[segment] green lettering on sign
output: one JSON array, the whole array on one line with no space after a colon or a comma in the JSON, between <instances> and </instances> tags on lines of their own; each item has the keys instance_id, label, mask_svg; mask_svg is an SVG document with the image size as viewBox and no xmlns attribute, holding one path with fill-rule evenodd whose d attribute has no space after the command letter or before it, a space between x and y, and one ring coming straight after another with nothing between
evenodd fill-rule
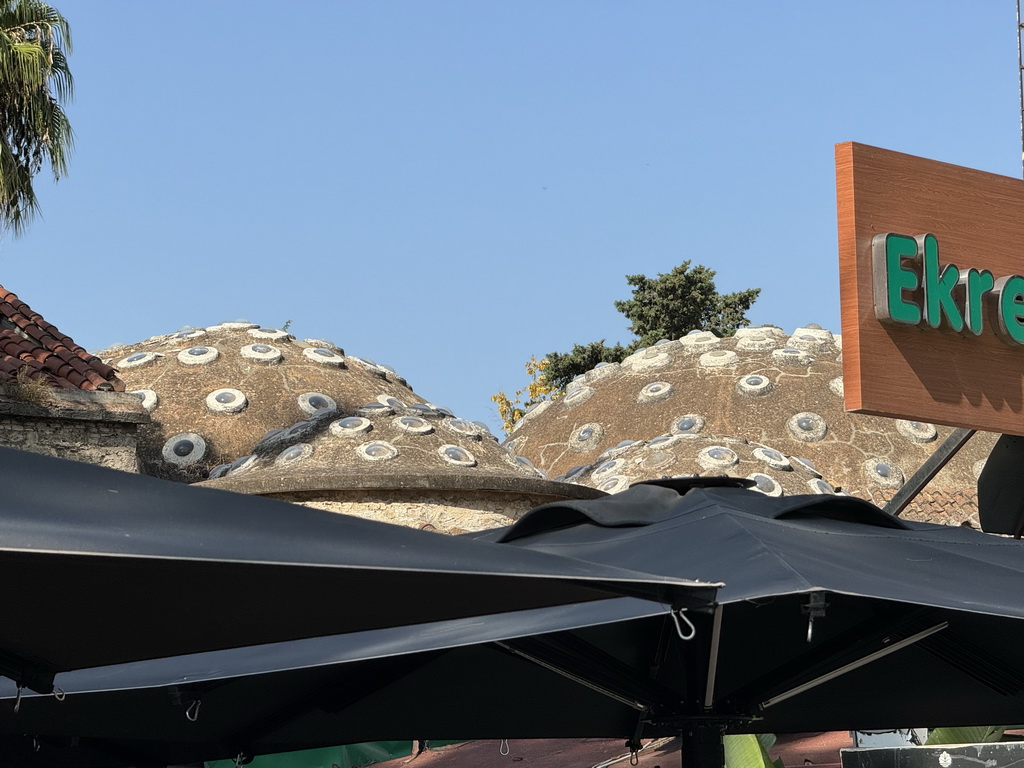
<instances>
[{"instance_id":1,"label":"green lettering on sign","mask_svg":"<svg viewBox=\"0 0 1024 768\"><path fill-rule=\"evenodd\" d=\"M921 310L917 304L905 299L905 294L916 290L920 284L918 275L913 267L904 264L905 260L919 261L917 239L894 233L875 236L872 244L873 276L876 316L883 322L915 325L921 322Z\"/></svg>"},{"instance_id":2,"label":"green lettering on sign","mask_svg":"<svg viewBox=\"0 0 1024 768\"><path fill-rule=\"evenodd\" d=\"M965 301L964 318L967 330L974 335L980 335L983 329L984 295L994 288L995 279L990 271L971 268L960 272L960 281L965 287Z\"/></svg>"},{"instance_id":3,"label":"green lettering on sign","mask_svg":"<svg viewBox=\"0 0 1024 768\"><path fill-rule=\"evenodd\" d=\"M962 270L953 263L942 265L939 259L939 243L934 234L921 234L914 237L896 233L875 235L872 241L872 275L876 318L886 324L927 326L934 329L947 328L959 333L977 336L983 332L987 317L1001 339L1010 345L1024 345L1024 275L1011 275L996 279L989 270L973 268Z\"/></svg>"},{"instance_id":4,"label":"green lettering on sign","mask_svg":"<svg viewBox=\"0 0 1024 768\"><path fill-rule=\"evenodd\" d=\"M1009 343L1016 344L1024 344L1024 277L1019 275L1005 276L995 281L994 290L998 298L998 332L1003 339Z\"/></svg>"},{"instance_id":5,"label":"green lettering on sign","mask_svg":"<svg viewBox=\"0 0 1024 768\"><path fill-rule=\"evenodd\" d=\"M952 293L959 283L959 271L955 265L949 263L942 269L939 264L938 242L934 235L927 234L916 238L919 253L923 253L923 284L925 304L924 314L925 320L931 328L940 328L944 318L946 323L953 331L960 332L964 329L963 316Z\"/></svg>"}]
</instances>

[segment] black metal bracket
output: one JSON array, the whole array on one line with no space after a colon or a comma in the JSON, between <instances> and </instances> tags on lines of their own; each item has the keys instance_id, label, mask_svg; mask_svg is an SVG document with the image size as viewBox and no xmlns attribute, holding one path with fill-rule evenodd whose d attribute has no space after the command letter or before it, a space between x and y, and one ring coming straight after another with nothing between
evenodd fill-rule
<instances>
[{"instance_id":1,"label":"black metal bracket","mask_svg":"<svg viewBox=\"0 0 1024 768\"><path fill-rule=\"evenodd\" d=\"M53 692L56 669L40 661L28 658L0 649L0 676L6 677L14 681L19 688L26 688L41 694L48 694Z\"/></svg>"},{"instance_id":2,"label":"black metal bracket","mask_svg":"<svg viewBox=\"0 0 1024 768\"><path fill-rule=\"evenodd\" d=\"M974 429L958 428L953 430L943 442L900 489L886 505L883 510L895 516L900 515L904 510L934 477L965 444L975 433Z\"/></svg>"},{"instance_id":3,"label":"black metal bracket","mask_svg":"<svg viewBox=\"0 0 1024 768\"><path fill-rule=\"evenodd\" d=\"M1019 538L1024 530L1024 485L1020 481L1021 468L1024 464L1024 437L1003 434L997 441L978 480L978 494L979 516L982 528L985 532L1013 535Z\"/></svg>"},{"instance_id":4,"label":"black metal bracket","mask_svg":"<svg viewBox=\"0 0 1024 768\"><path fill-rule=\"evenodd\" d=\"M685 726L681 731L681 765L687 768L725 768L725 754L723 737L725 730L724 725L708 722L693 722Z\"/></svg>"}]
</instances>

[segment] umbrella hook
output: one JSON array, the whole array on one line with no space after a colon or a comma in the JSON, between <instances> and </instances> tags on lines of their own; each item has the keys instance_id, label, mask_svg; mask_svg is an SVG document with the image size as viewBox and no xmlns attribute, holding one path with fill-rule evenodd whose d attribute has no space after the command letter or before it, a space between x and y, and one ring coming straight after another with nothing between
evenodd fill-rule
<instances>
[{"instance_id":1,"label":"umbrella hook","mask_svg":"<svg viewBox=\"0 0 1024 768\"><path fill-rule=\"evenodd\" d=\"M200 698L190 701L190 702L186 710L185 717L191 722L196 722L198 719L201 702Z\"/></svg>"},{"instance_id":2,"label":"umbrella hook","mask_svg":"<svg viewBox=\"0 0 1024 768\"><path fill-rule=\"evenodd\" d=\"M63 702L66 698L66 692L59 687L55 687L53 691L54 698L59 702Z\"/></svg>"},{"instance_id":3,"label":"umbrella hook","mask_svg":"<svg viewBox=\"0 0 1024 768\"><path fill-rule=\"evenodd\" d=\"M635 732L633 736L625 742L625 746L629 751L629 761L632 766L638 765L639 759L638 753L642 748L641 736L644 725L644 715L640 715Z\"/></svg>"},{"instance_id":4,"label":"umbrella hook","mask_svg":"<svg viewBox=\"0 0 1024 768\"><path fill-rule=\"evenodd\" d=\"M682 608L677 611L673 610L669 612L674 622L677 633L682 640L687 641L693 639L696 634L696 629L694 625L685 614L687 609ZM684 633L683 629L680 623L680 618L688 627L688 632Z\"/></svg>"},{"instance_id":5,"label":"umbrella hook","mask_svg":"<svg viewBox=\"0 0 1024 768\"><path fill-rule=\"evenodd\" d=\"M507 739L501 739L499 746L499 754L503 756L507 756L510 752L509 744Z\"/></svg>"},{"instance_id":6,"label":"umbrella hook","mask_svg":"<svg viewBox=\"0 0 1024 768\"><path fill-rule=\"evenodd\" d=\"M19 683L15 685L17 686L16 697L13 706L13 712L18 713L20 709L22 698L22 693L25 687Z\"/></svg>"},{"instance_id":7,"label":"umbrella hook","mask_svg":"<svg viewBox=\"0 0 1024 768\"><path fill-rule=\"evenodd\" d=\"M32 746L33 752L40 752L41 746L38 737L34 736L32 739Z\"/></svg>"},{"instance_id":8,"label":"umbrella hook","mask_svg":"<svg viewBox=\"0 0 1024 768\"><path fill-rule=\"evenodd\" d=\"M808 614L808 623L806 639L806 643L811 643L813 638L813 623L815 618L821 618L825 616L829 603L825 601L825 596L821 593L816 592L808 595L808 603L802 608L803 612Z\"/></svg>"}]
</instances>

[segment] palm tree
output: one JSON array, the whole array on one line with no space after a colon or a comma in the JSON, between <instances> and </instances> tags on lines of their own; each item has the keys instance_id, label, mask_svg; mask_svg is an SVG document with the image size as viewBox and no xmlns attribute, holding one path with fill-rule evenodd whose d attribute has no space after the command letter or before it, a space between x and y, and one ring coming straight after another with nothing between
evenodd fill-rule
<instances>
[{"instance_id":1,"label":"palm tree","mask_svg":"<svg viewBox=\"0 0 1024 768\"><path fill-rule=\"evenodd\" d=\"M64 53L71 50L70 28L65 18L51 6L39 0L0 0L0 231L12 230L16 236L22 234L39 207L31 181L46 163L57 180L66 172L68 158L73 144L73 136L68 119L61 105L72 97L73 83Z\"/></svg>"}]
</instances>

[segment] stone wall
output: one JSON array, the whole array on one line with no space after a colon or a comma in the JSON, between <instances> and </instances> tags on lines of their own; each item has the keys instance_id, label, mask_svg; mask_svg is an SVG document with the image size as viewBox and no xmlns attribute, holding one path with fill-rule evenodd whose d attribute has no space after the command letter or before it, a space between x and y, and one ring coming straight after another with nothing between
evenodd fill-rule
<instances>
[{"instance_id":1,"label":"stone wall","mask_svg":"<svg viewBox=\"0 0 1024 768\"><path fill-rule=\"evenodd\" d=\"M482 491L420 491L389 489L372 491L341 491L312 493L306 492L267 494L272 497L320 509L388 523L452 534L483 530L510 525L523 514L534 507L553 499L532 494L490 493Z\"/></svg>"},{"instance_id":2,"label":"stone wall","mask_svg":"<svg viewBox=\"0 0 1024 768\"><path fill-rule=\"evenodd\" d=\"M517 474L477 474L473 472L454 474L408 473L387 473L365 469L359 472L306 472L299 466L246 471L198 483L203 487L274 498L327 511L453 535L509 526L534 507L551 502L600 498L608 494L593 488Z\"/></svg>"},{"instance_id":3,"label":"stone wall","mask_svg":"<svg viewBox=\"0 0 1024 768\"><path fill-rule=\"evenodd\" d=\"M138 398L122 393L100 392L0 385L0 445L54 457L80 461L129 472L138 472L137 433L139 425L150 421Z\"/></svg>"}]
</instances>

